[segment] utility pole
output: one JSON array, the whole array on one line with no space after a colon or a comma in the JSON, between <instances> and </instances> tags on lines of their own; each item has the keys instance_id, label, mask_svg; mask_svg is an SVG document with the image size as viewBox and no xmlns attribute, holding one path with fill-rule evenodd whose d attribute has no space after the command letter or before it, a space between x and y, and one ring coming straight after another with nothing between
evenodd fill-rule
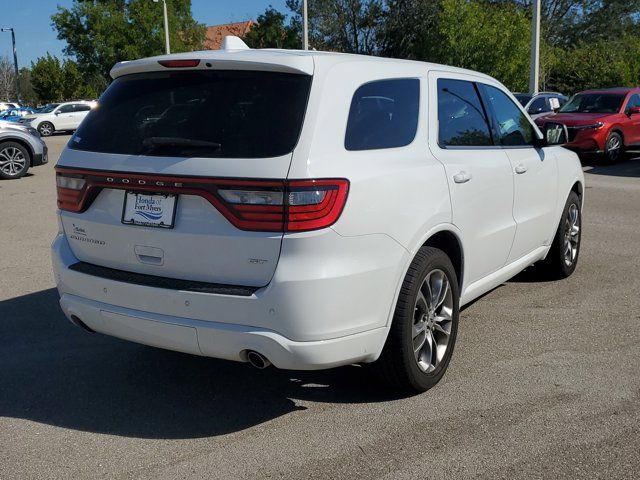
<instances>
[{"instance_id":1,"label":"utility pole","mask_svg":"<svg viewBox=\"0 0 640 480\"><path fill-rule=\"evenodd\" d=\"M307 0L303 0L303 49L307 51L309 47L308 42L308 17Z\"/></svg>"},{"instance_id":2,"label":"utility pole","mask_svg":"<svg viewBox=\"0 0 640 480\"><path fill-rule=\"evenodd\" d=\"M169 28L168 18L168 14L167 9L166 0L162 0L163 5L164 23L165 42L166 54L170 54ZM160 0L152 0L156 3L160 2L158 1Z\"/></svg>"},{"instance_id":3,"label":"utility pole","mask_svg":"<svg viewBox=\"0 0 640 480\"><path fill-rule=\"evenodd\" d=\"M0 28L0 32L11 31L12 39L13 54L14 62L16 89L16 99L19 104L20 102L20 96L19 75L18 64L14 28Z\"/></svg>"},{"instance_id":4,"label":"utility pole","mask_svg":"<svg viewBox=\"0 0 640 480\"><path fill-rule=\"evenodd\" d=\"M529 82L529 90L532 95L538 93L539 87L539 66L540 44L540 28L541 6L540 0L533 0L532 5L533 9L532 22L531 49L530 75Z\"/></svg>"}]
</instances>

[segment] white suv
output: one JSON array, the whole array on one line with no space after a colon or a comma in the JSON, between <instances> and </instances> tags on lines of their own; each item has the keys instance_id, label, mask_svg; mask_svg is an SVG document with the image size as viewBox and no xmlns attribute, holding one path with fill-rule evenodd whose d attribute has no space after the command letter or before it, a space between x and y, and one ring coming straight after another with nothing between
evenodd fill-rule
<instances>
[{"instance_id":1,"label":"white suv","mask_svg":"<svg viewBox=\"0 0 640 480\"><path fill-rule=\"evenodd\" d=\"M27 124L36 129L44 137L52 135L56 131L72 131L77 129L82 121L88 114L95 105L95 102L89 101L75 101L58 104L51 104L39 109L36 113L24 116L19 121L20 123Z\"/></svg>"},{"instance_id":2,"label":"white suv","mask_svg":"<svg viewBox=\"0 0 640 480\"><path fill-rule=\"evenodd\" d=\"M63 312L77 326L140 343L195 354L287 369L322 369L348 364L373 362L389 381L406 390L424 391L443 376L454 348L460 308L538 261L542 270L559 278L572 274L578 259L584 179L577 155L556 145L565 133L561 126L550 127L546 139L503 85L484 74L427 63L320 52L246 49L171 55L117 64L111 72L114 81L64 150L57 166L59 233L53 244L53 263Z\"/></svg>"}]
</instances>

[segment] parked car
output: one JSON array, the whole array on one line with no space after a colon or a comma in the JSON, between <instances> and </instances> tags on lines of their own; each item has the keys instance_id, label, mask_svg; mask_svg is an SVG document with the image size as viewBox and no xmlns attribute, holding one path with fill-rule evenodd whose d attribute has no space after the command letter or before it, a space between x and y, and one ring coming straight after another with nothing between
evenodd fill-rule
<instances>
[{"instance_id":1,"label":"parked car","mask_svg":"<svg viewBox=\"0 0 640 480\"><path fill-rule=\"evenodd\" d=\"M0 102L0 111L3 111L9 109L15 108L19 108L21 106L17 103L9 102Z\"/></svg>"},{"instance_id":2,"label":"parked car","mask_svg":"<svg viewBox=\"0 0 640 480\"><path fill-rule=\"evenodd\" d=\"M21 107L17 108L13 108L5 110L0 113L0 120L11 121L17 121L21 118L27 115L35 113L34 109L27 107Z\"/></svg>"},{"instance_id":3,"label":"parked car","mask_svg":"<svg viewBox=\"0 0 640 480\"><path fill-rule=\"evenodd\" d=\"M541 116L557 111L568 101L568 97L556 92L540 92L536 94L522 93L514 93L514 95L524 108L529 114L531 118L535 119Z\"/></svg>"},{"instance_id":4,"label":"parked car","mask_svg":"<svg viewBox=\"0 0 640 480\"><path fill-rule=\"evenodd\" d=\"M15 179L24 176L30 168L45 164L48 160L47 147L36 130L31 127L25 126L8 121L0 120L0 178L5 179Z\"/></svg>"},{"instance_id":5,"label":"parked car","mask_svg":"<svg viewBox=\"0 0 640 480\"><path fill-rule=\"evenodd\" d=\"M595 154L603 158L610 164L624 158L625 150L636 149L640 148L640 88L614 88L612 89L590 90L576 94L557 113L540 117L535 122L542 127L548 122L561 123L567 125L569 142L564 146L582 155L590 155Z\"/></svg>"},{"instance_id":6,"label":"parked car","mask_svg":"<svg viewBox=\"0 0 640 480\"><path fill-rule=\"evenodd\" d=\"M57 104L51 104L40 109L33 114L24 117L19 121L24 124L28 124L37 129L41 136L45 137L51 135L56 131L72 131L76 130L82 121L95 105L95 102L89 101L74 101Z\"/></svg>"},{"instance_id":7,"label":"parked car","mask_svg":"<svg viewBox=\"0 0 640 480\"><path fill-rule=\"evenodd\" d=\"M236 38L231 51L184 53L120 63L110 71L114 80L63 151L56 169L60 229L51 249L61 308L71 321L82 328L157 347L250 363L257 368L319 369L373 361L389 382L405 390L424 391L437 383L449 365L458 329L459 309L534 263L556 278L570 276L578 262L584 179L577 155L553 143L562 143L563 125L548 125L545 138L501 82L481 73L426 63L313 51L249 50Z\"/></svg>"}]
</instances>

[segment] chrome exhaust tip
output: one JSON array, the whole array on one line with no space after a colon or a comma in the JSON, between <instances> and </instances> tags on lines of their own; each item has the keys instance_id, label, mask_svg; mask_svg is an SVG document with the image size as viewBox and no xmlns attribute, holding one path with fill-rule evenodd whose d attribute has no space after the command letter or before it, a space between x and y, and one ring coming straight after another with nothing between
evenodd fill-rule
<instances>
[{"instance_id":1,"label":"chrome exhaust tip","mask_svg":"<svg viewBox=\"0 0 640 480\"><path fill-rule=\"evenodd\" d=\"M267 358L261 354L255 351L248 351L246 355L247 355L247 361L254 367L258 369L264 369L270 366L271 362Z\"/></svg>"}]
</instances>

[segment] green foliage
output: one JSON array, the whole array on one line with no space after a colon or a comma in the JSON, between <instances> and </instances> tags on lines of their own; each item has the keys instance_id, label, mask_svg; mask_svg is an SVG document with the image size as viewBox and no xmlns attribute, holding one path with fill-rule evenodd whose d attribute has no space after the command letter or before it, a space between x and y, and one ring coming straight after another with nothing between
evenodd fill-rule
<instances>
[{"instance_id":1,"label":"green foliage","mask_svg":"<svg viewBox=\"0 0 640 480\"><path fill-rule=\"evenodd\" d=\"M52 16L53 26L58 30L58 38L66 42L65 54L76 58L82 75L86 79L98 80L96 87L104 86L109 80L109 72L116 62L163 54L165 50L164 39L162 3L155 3L150 0L95 0L89 1L75 0L71 8L58 7L57 13ZM204 27L193 20L191 13L191 0L167 0L171 48L172 52L192 51L202 48L205 31Z\"/></svg>"},{"instance_id":2,"label":"green foliage","mask_svg":"<svg viewBox=\"0 0 640 480\"><path fill-rule=\"evenodd\" d=\"M499 5L473 0L443 0L438 27L439 40L435 61L446 64L484 72L497 78L512 90L521 91L527 89L530 45L530 23L523 11L512 5Z\"/></svg>"},{"instance_id":3,"label":"green foliage","mask_svg":"<svg viewBox=\"0 0 640 480\"><path fill-rule=\"evenodd\" d=\"M31 77L31 73L30 69L26 68L22 68L19 72L19 80L21 96L21 100L24 105L36 105L39 103L39 99L33 87Z\"/></svg>"},{"instance_id":4,"label":"green foliage","mask_svg":"<svg viewBox=\"0 0 640 480\"><path fill-rule=\"evenodd\" d=\"M48 103L57 101L62 99L64 95L64 74L62 66L58 58L47 53L46 57L41 57L31 64L31 79L34 90L42 103Z\"/></svg>"},{"instance_id":5,"label":"green foliage","mask_svg":"<svg viewBox=\"0 0 640 480\"><path fill-rule=\"evenodd\" d=\"M624 35L620 39L603 40L592 43L582 41L564 53L562 61L558 62L552 72L549 82L554 89L573 93L585 89L597 87L634 86L640 82L640 41L636 36Z\"/></svg>"},{"instance_id":6,"label":"green foliage","mask_svg":"<svg viewBox=\"0 0 640 480\"><path fill-rule=\"evenodd\" d=\"M301 39L298 30L289 24L285 24L286 16L269 6L263 14L258 17L257 22L245 36L244 40L250 48L274 48L295 49L301 47Z\"/></svg>"},{"instance_id":7,"label":"green foliage","mask_svg":"<svg viewBox=\"0 0 640 480\"><path fill-rule=\"evenodd\" d=\"M67 59L61 62L58 58L47 53L46 57L41 57L32 63L30 75L30 79L33 90L41 103L46 103L78 99L90 99L97 98L99 94L94 88L85 82L79 70L77 63L71 60Z\"/></svg>"}]
</instances>

